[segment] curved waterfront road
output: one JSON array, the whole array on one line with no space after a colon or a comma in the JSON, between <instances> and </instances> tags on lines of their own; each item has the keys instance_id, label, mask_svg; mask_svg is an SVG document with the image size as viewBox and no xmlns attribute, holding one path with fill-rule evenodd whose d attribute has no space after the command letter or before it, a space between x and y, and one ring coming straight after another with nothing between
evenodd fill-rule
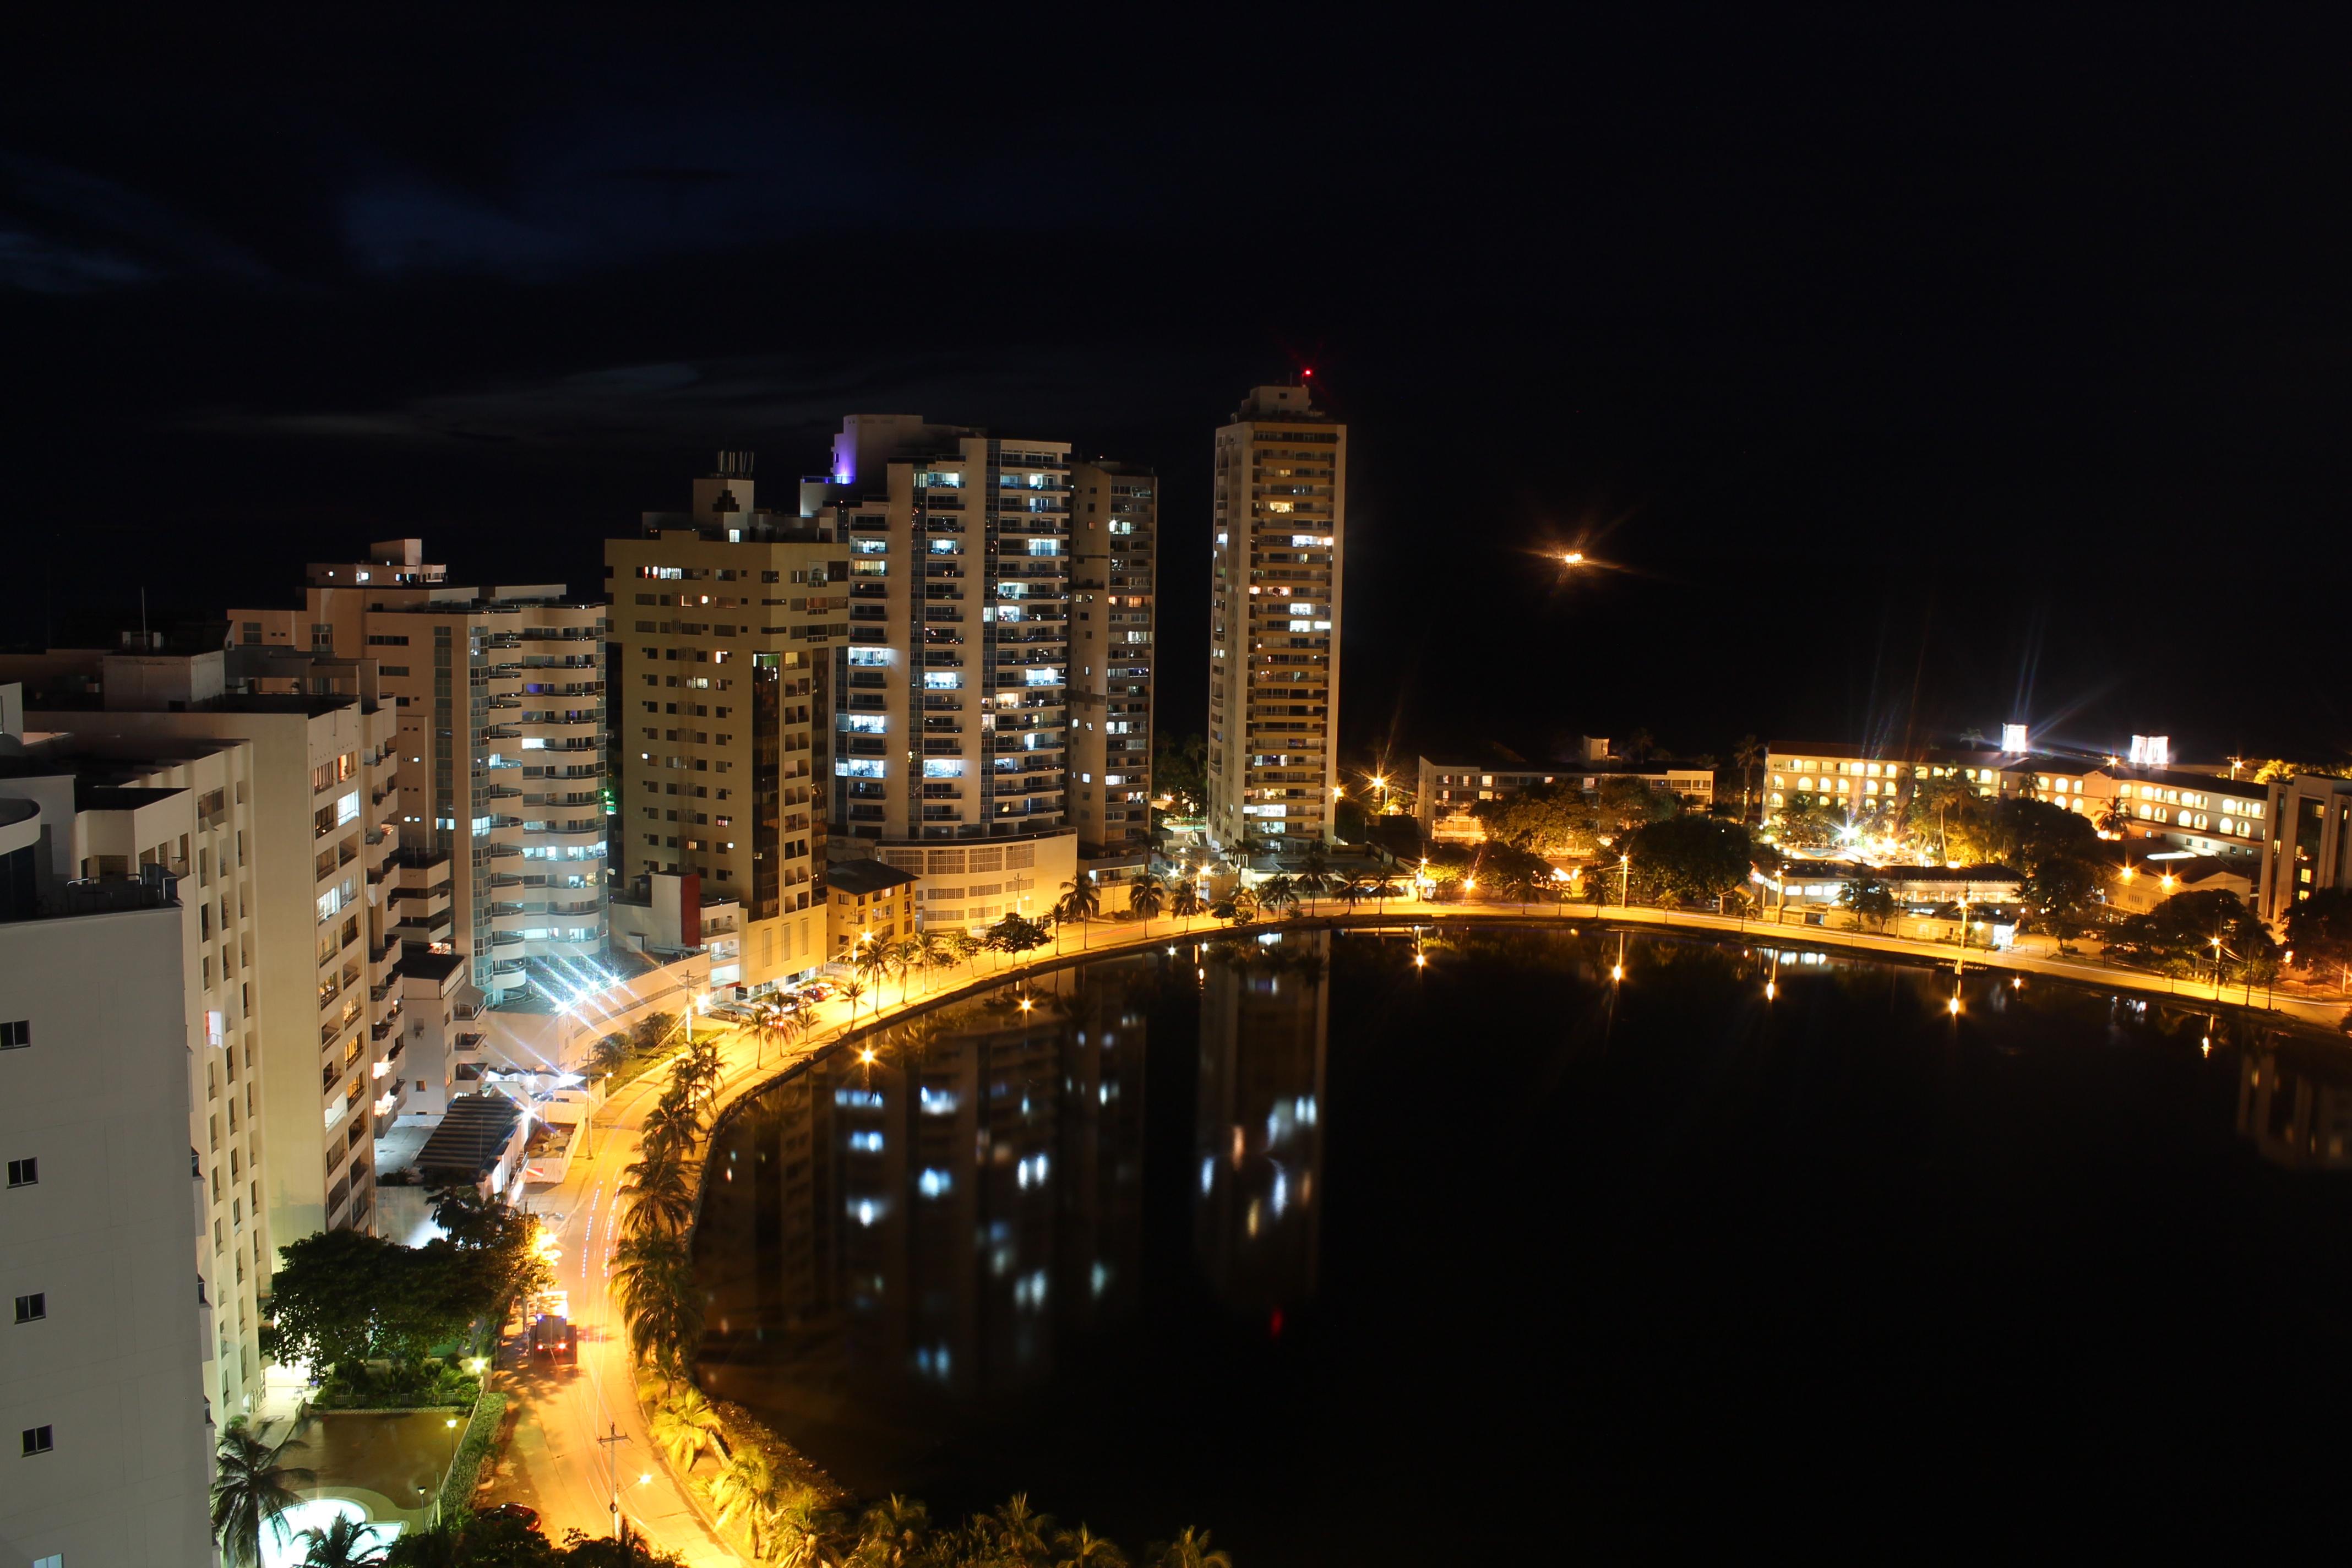
<instances>
[{"instance_id":1,"label":"curved waterfront road","mask_svg":"<svg viewBox=\"0 0 2352 1568\"><path fill-rule=\"evenodd\" d=\"M616 1236L620 1171L635 1157L638 1125L667 1079L656 1068L616 1092L593 1119L588 1149L575 1153L563 1183L530 1201L553 1229L562 1254L555 1268L579 1332L579 1363L556 1371L532 1365L510 1349L501 1355L519 1413L489 1501L517 1500L539 1510L548 1539L560 1542L569 1528L602 1537L614 1533L615 1498L631 1531L698 1568L733 1568L743 1562L651 1446L637 1407L617 1309L606 1290L606 1273ZM1331 900L1318 900L1316 922L1370 927L1447 921L1550 924L1599 920L1951 963L1953 945L1872 933L1634 907L1433 904L1393 900L1348 911ZM725 1071L719 1095L722 1106L832 1044L851 1026L848 1004L836 999L819 1006L820 1028L782 1059L740 1030L718 1029ZM2034 973L2105 988L2165 994L2213 1006L2211 987L2037 953L1970 951L1969 968ZM1080 942L1065 941L1058 961L1215 934L1223 929L1211 918L1156 919L1142 930L1123 921L1091 924ZM1016 969L999 961L911 982L902 1001L858 1005L859 1026L998 983ZM2271 1003L2275 1012L2331 1027L2345 1009L2341 1000L2278 994ZM1026 967L1055 963L1058 955L1042 948ZM2241 993L2225 987L2219 1005L2237 1006ZM895 981L880 988L897 997Z\"/></svg>"}]
</instances>

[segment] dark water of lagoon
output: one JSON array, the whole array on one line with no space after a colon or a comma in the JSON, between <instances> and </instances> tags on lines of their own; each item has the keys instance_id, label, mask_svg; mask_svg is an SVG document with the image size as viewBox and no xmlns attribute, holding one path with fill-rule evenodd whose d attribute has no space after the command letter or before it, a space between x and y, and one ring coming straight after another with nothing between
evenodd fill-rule
<instances>
[{"instance_id":1,"label":"dark water of lagoon","mask_svg":"<svg viewBox=\"0 0 2352 1568\"><path fill-rule=\"evenodd\" d=\"M1137 1547L1185 1523L1207 1524L1243 1566L1671 1557L1694 1545L1931 1555L1959 1542L2280 1541L2299 1519L2330 1519L2352 1445L2352 1078L2342 1046L2160 1005L1970 973L1951 1016L1952 973L1664 938L1531 931L1432 936L1422 969L1401 936L1291 934L1277 945L1123 958L1034 980L1026 1015L1004 995L891 1032L871 1067L841 1051L777 1088L720 1135L697 1255L712 1299L705 1385L751 1405L853 1488L914 1491L949 1517L1014 1492Z\"/></svg>"}]
</instances>

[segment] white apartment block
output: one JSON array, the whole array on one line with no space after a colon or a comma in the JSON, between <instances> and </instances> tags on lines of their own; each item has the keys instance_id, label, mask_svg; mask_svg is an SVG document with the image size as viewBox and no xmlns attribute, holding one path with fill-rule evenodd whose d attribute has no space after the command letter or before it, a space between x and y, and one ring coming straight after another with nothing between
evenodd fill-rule
<instances>
[{"instance_id":1,"label":"white apartment block","mask_svg":"<svg viewBox=\"0 0 2352 1568\"><path fill-rule=\"evenodd\" d=\"M673 900L690 885L698 909L690 920L673 908L667 931L701 928L700 905L709 904L714 921L740 921L731 953L712 952L712 981L761 986L811 970L825 960L824 848L835 651L850 635L851 559L846 546L797 513L759 510L748 454L722 454L716 472L695 481L688 512L646 512L638 537L606 541L605 558L614 626L611 713L620 758L612 860L615 896ZM626 945L641 945L649 929L631 904Z\"/></svg>"},{"instance_id":2,"label":"white apartment block","mask_svg":"<svg viewBox=\"0 0 2352 1568\"><path fill-rule=\"evenodd\" d=\"M210 744L241 744L252 756L236 836L251 923L241 951L239 1002L258 1051L267 1107L265 1198L272 1247L328 1228L373 1229L373 1139L403 1110L411 1078L403 1070L398 994L403 937L420 932L413 916L437 881L446 911L448 856L397 850L402 813L396 710L380 695L372 661L326 658L298 651L240 647L178 653L61 650L33 658L0 659L0 672L37 682L31 718L37 728L72 731L79 744L124 758Z\"/></svg>"},{"instance_id":3,"label":"white apartment block","mask_svg":"<svg viewBox=\"0 0 2352 1568\"><path fill-rule=\"evenodd\" d=\"M1078 462L1071 469L1073 559L1069 789L1073 826L1085 853L1115 857L1150 849L1150 842L1151 752L1157 639L1156 573L1158 485L1155 475L1116 464Z\"/></svg>"},{"instance_id":4,"label":"white apartment block","mask_svg":"<svg viewBox=\"0 0 2352 1568\"><path fill-rule=\"evenodd\" d=\"M230 611L236 644L377 661L383 693L396 710L402 858L425 860L416 909L404 911L403 942L424 933L428 947L468 957L474 980L493 1005L533 992L532 967L542 965L559 986L604 952L606 868L604 605L572 601L561 585L457 586L442 565L425 562L420 540L377 542L365 562L309 564L301 608ZM447 855L448 933L438 935L439 866L434 857Z\"/></svg>"},{"instance_id":5,"label":"white apartment block","mask_svg":"<svg viewBox=\"0 0 2352 1568\"><path fill-rule=\"evenodd\" d=\"M1245 836L1277 841L1329 837L1335 805L1337 724L1340 700L1339 616L1344 577L1347 428L1314 408L1308 387L1257 386L1216 437L1211 576L1212 613L1206 775L1208 835L1218 846L1237 845Z\"/></svg>"},{"instance_id":6,"label":"white apartment block","mask_svg":"<svg viewBox=\"0 0 2352 1568\"><path fill-rule=\"evenodd\" d=\"M0 1152L8 1173L0 1199L0 1534L16 1561L137 1564L163 1568L210 1562L206 1491L218 1421L243 1409L260 1380L255 1303L268 1257L258 1201L261 1105L241 976L249 959L251 887L238 846L250 815L249 748L224 744L137 766L55 755L64 742L12 744L0 774Z\"/></svg>"}]
</instances>

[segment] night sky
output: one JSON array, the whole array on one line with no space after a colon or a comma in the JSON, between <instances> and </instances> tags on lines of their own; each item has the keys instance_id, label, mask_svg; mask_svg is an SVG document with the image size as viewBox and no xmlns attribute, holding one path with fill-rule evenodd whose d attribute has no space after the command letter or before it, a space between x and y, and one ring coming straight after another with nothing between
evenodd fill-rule
<instances>
[{"instance_id":1,"label":"night sky","mask_svg":"<svg viewBox=\"0 0 2352 1568\"><path fill-rule=\"evenodd\" d=\"M1423 10L1391 33L1349 33L1344 8L1170 14L1164 29L1112 34L1096 16L968 10L961 23L834 19L751 22L666 7L662 25L577 10L498 25L405 9L331 34L100 19L81 33L16 34L0 67L0 340L5 357L9 641L135 616L142 584L159 615L293 599L300 562L416 532L466 579L601 583L600 539L671 505L716 447L751 447L772 486L819 467L841 413L905 410L1155 464L1164 477L1162 729L1201 728L1211 435L1247 386L1307 368L1353 434L1345 730L1356 747L1651 730L1671 748L1723 753L1743 731L1791 739L1946 738L2021 717L2096 750L2133 730L2172 733L2177 752L2352 756L2339 629L2347 483L2347 112L2336 39L2137 14L1947 32L1882 21L1736 22L1694 10L1549 32ZM1534 551L1575 542L1622 568L1563 588Z\"/></svg>"}]
</instances>

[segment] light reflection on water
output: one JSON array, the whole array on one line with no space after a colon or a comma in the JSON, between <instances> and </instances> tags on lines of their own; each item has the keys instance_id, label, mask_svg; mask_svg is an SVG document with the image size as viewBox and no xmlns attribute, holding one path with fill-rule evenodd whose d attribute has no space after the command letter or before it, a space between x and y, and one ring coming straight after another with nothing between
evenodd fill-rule
<instances>
[{"instance_id":1,"label":"light reflection on water","mask_svg":"<svg viewBox=\"0 0 2352 1568\"><path fill-rule=\"evenodd\" d=\"M2263 1290L2296 1237L2344 1216L2341 1185L2294 1186L2352 1163L2352 1081L2333 1049L2244 1017L1990 973L1685 937L1544 931L1326 937L1124 957L1028 981L1029 1014L1003 993L889 1031L870 1067L839 1050L772 1089L719 1136L713 1157L751 1179L710 1184L697 1263L712 1298L702 1377L714 1394L742 1400L861 1491L908 1487L958 1509L1030 1485L1041 1505L1135 1538L1198 1521L1279 1562L1413 1561L1333 1528L1401 1489L1608 1474L1591 1506L1677 1489L1690 1476L1626 1468L1625 1453L1674 1454L1694 1430L1760 1422L1772 1437L1723 1473L1761 1487L1804 1416L1850 1435L1980 1434L2044 1387L2101 1409L2136 1398L2146 1349L2109 1368L2038 1343L2035 1310L2116 1320L2163 1344ZM1408 1409L1444 1436L1404 1474L1377 1436ZM1541 1444L1507 1443L1531 1405L1546 1412ZM1536 1544L1498 1521L1493 1550Z\"/></svg>"}]
</instances>

